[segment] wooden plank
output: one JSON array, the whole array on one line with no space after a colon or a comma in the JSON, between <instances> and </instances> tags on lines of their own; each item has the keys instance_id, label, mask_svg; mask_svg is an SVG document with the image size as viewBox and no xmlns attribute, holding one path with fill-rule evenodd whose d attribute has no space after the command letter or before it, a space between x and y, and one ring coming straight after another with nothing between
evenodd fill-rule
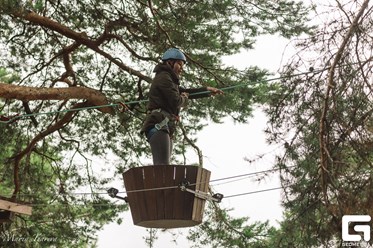
<instances>
[{"instance_id":1,"label":"wooden plank","mask_svg":"<svg viewBox=\"0 0 373 248\"><path fill-rule=\"evenodd\" d=\"M196 190L199 190L203 192L207 192L208 191L208 187L210 175L209 171L202 168L199 168L197 175L196 186ZM205 200L198 198L196 198L194 202L193 210L193 220L198 221L202 221L203 212L204 210Z\"/></svg>"},{"instance_id":2,"label":"wooden plank","mask_svg":"<svg viewBox=\"0 0 373 248\"><path fill-rule=\"evenodd\" d=\"M157 218L158 220L162 220L165 219L165 194L164 190L156 190L155 193L157 201L156 200ZM155 180L155 184L154 182L155 188L163 188L165 184L165 179L164 170L165 166L156 166L155 171L154 169Z\"/></svg>"},{"instance_id":3,"label":"wooden plank","mask_svg":"<svg viewBox=\"0 0 373 248\"><path fill-rule=\"evenodd\" d=\"M128 194L128 198L131 210L133 221L135 225L147 218L144 199L144 193L145 192L142 191L138 192L132 192ZM133 191L142 190L144 189L143 178L143 168L141 167L135 167L137 168L132 168L125 173L125 178L126 190L129 191Z\"/></svg>"},{"instance_id":4,"label":"wooden plank","mask_svg":"<svg viewBox=\"0 0 373 248\"><path fill-rule=\"evenodd\" d=\"M186 192L181 191L178 187L174 192L173 209L173 219L177 220L182 219L183 219L183 212L185 207L184 202L184 196ZM175 186L179 186L181 184L185 177L186 166L179 165L174 167L176 169L175 176Z\"/></svg>"},{"instance_id":5,"label":"wooden plank","mask_svg":"<svg viewBox=\"0 0 373 248\"><path fill-rule=\"evenodd\" d=\"M210 171L206 170L207 169L202 169L202 174L201 181L198 186L199 186L198 189L199 190L203 192L209 192L209 188L210 174L211 174Z\"/></svg>"},{"instance_id":6,"label":"wooden plank","mask_svg":"<svg viewBox=\"0 0 373 248\"><path fill-rule=\"evenodd\" d=\"M165 198L165 219L173 219L173 207L174 195L175 189L171 188L173 189L166 189L164 190ZM164 187L171 187L175 186L175 182L174 177L175 166L173 165L168 165L164 167L165 183Z\"/></svg>"},{"instance_id":7,"label":"wooden plank","mask_svg":"<svg viewBox=\"0 0 373 248\"><path fill-rule=\"evenodd\" d=\"M140 212L138 206L137 208L138 202L137 194L129 192L135 190L135 177L133 172L134 168L127 170L123 175L124 181L124 182L127 193L128 201L129 203L133 221L134 225L135 224L139 223L141 220Z\"/></svg>"},{"instance_id":8,"label":"wooden plank","mask_svg":"<svg viewBox=\"0 0 373 248\"><path fill-rule=\"evenodd\" d=\"M145 196L145 207L147 212L148 220L156 220L157 218L157 199L156 190L149 190L151 191L146 191L144 192ZM148 167L144 167L144 189L153 189L156 187L155 184L156 179L154 174L154 170L158 169L157 168L153 166L146 166Z\"/></svg>"},{"instance_id":9,"label":"wooden plank","mask_svg":"<svg viewBox=\"0 0 373 248\"><path fill-rule=\"evenodd\" d=\"M198 218L200 210L200 205L201 199L200 199L197 197L195 197L194 202L193 208L192 219L198 221ZM202 180L202 168L198 168L196 179L196 183L195 190L199 190L200 188L200 184Z\"/></svg>"},{"instance_id":10,"label":"wooden plank","mask_svg":"<svg viewBox=\"0 0 373 248\"><path fill-rule=\"evenodd\" d=\"M203 170L202 180L200 186L200 190L207 193L209 192L209 184L211 172L207 170ZM201 200L200 210L199 214L201 215L197 218L196 216L196 220L200 221L202 222L204 211L205 206L206 202L205 200Z\"/></svg>"},{"instance_id":11,"label":"wooden plank","mask_svg":"<svg viewBox=\"0 0 373 248\"><path fill-rule=\"evenodd\" d=\"M193 215L194 207L195 196L194 194L189 192L185 192L184 197L184 213L183 215L184 219L193 219ZM186 174L186 180L192 185L187 188L194 190L196 189L196 185L195 185L197 177L197 175L199 167L197 166L188 166Z\"/></svg>"},{"instance_id":12,"label":"wooden plank","mask_svg":"<svg viewBox=\"0 0 373 248\"><path fill-rule=\"evenodd\" d=\"M134 180L135 190L141 190L138 192L133 193L137 196L137 205L136 203L139 213L140 211L140 221L146 221L148 218L146 207L145 192L143 191L144 187L143 168L144 167L135 167L137 168L132 168L134 177Z\"/></svg>"},{"instance_id":13,"label":"wooden plank","mask_svg":"<svg viewBox=\"0 0 373 248\"><path fill-rule=\"evenodd\" d=\"M31 215L32 211L32 207L18 203L13 202L8 200L0 199L0 209L1 209L16 213L28 215Z\"/></svg>"}]
</instances>

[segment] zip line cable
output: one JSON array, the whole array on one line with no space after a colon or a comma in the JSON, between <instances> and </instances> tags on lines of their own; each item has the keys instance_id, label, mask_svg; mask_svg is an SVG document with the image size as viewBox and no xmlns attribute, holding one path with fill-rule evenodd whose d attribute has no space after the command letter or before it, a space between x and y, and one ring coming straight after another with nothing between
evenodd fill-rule
<instances>
[{"instance_id":1,"label":"zip line cable","mask_svg":"<svg viewBox=\"0 0 373 248\"><path fill-rule=\"evenodd\" d=\"M265 171L252 173L244 174L241 175L224 178L212 180L209 181L212 182L224 181L224 182L212 184L212 185L209 186L218 186L226 184L228 184L244 180L257 177L260 174L265 174L269 172L273 172L278 170L280 169L273 169ZM290 168L295 166L289 166L286 168ZM193 184L191 185L195 185L197 184Z\"/></svg>"},{"instance_id":2,"label":"zip line cable","mask_svg":"<svg viewBox=\"0 0 373 248\"><path fill-rule=\"evenodd\" d=\"M276 169L271 169L255 172L248 173L234 176L227 177L218 179L210 180L210 182L215 182L225 180L234 179L236 178L249 176L254 175L262 174L275 171L280 170L279 168L274 168ZM296 166L289 166L285 168L291 168Z\"/></svg>"},{"instance_id":3,"label":"zip line cable","mask_svg":"<svg viewBox=\"0 0 373 248\"><path fill-rule=\"evenodd\" d=\"M280 168L274 168L276 169L271 169L255 172L248 173L239 175L222 178L212 180L203 182L190 184L189 186L194 186L204 184L211 182L216 182L226 180L234 179L262 174L273 172L280 170ZM170 186L166 187L162 187L143 189L127 191L123 191L117 193L121 194L136 193L145 192L159 190L176 189L180 187L178 186ZM67 194L68 195L104 195L109 194L106 192L74 192ZM27 197L28 196L36 196L33 194L18 194L17 196ZM256 191L253 192L243 193L244 194L252 194L258 192ZM273 188L275 189L270 189L264 190L264 192L266 191L278 189L280 188ZM296 166L288 166L290 167L285 167L287 168L291 168ZM236 195L230 196L229 197L235 197ZM238 195L236 196L242 195L242 194L236 194ZM258 193L262 191L260 190L259 189ZM215 185L209 185L212 186L217 186Z\"/></svg>"},{"instance_id":4,"label":"zip line cable","mask_svg":"<svg viewBox=\"0 0 373 248\"><path fill-rule=\"evenodd\" d=\"M96 106L77 108L65 110L47 112L17 115L9 118L5 117L0 114L0 123L8 124L16 120L21 119L32 116L42 115L46 115L60 113L72 112L76 111L92 109L96 109L106 107L116 107L122 105L119 103L115 103L113 104L109 104ZM306 72L300 72L295 74L284 76L276 77L260 81L264 82L269 82L277 80L286 79L306 75L310 73L314 74L322 72L330 69L330 66L320 69L316 69L312 67ZM221 88L219 90L226 91L231 90L237 88L249 85L249 83L240 83L242 84L233 85ZM148 100L137 100L121 103L127 105L137 104L141 103L148 102ZM193 93L189 95L195 95L209 93L209 91L205 91L203 92ZM339 65L338 67L350 66L360 62L356 62L357 63ZM366 62L371 61L369 58Z\"/></svg>"},{"instance_id":5,"label":"zip line cable","mask_svg":"<svg viewBox=\"0 0 373 248\"><path fill-rule=\"evenodd\" d=\"M122 103L117 103L102 105L86 107L55 111L35 113L19 115L12 116L14 117L7 118L3 117L0 113L0 117L2 117L7 120L4 120L0 119L0 123L8 124L17 120L33 116L44 115L48 115L52 114L72 112L84 110L97 109L107 107L117 107L122 105L122 104L126 105L130 105L144 103L150 101L146 99L147 100L140 100L130 101ZM325 70L327 70L327 67L326 69L322 69L315 71L302 72L297 74L286 76L277 77L264 80L260 80L263 82L268 82L295 77L308 74L309 73L321 72ZM242 84L238 84L220 88L223 92L226 91L249 85L249 83L240 83ZM210 91L204 91L203 92L191 93L190 96L203 94L210 93Z\"/></svg>"},{"instance_id":6,"label":"zip line cable","mask_svg":"<svg viewBox=\"0 0 373 248\"><path fill-rule=\"evenodd\" d=\"M254 191L243 193L236 194L227 196L224 196L224 200L226 198L230 198L242 196L247 195L259 193L263 193L265 192L277 190L282 189L284 189L284 187L274 187L276 188L271 188L267 189Z\"/></svg>"},{"instance_id":7,"label":"zip line cable","mask_svg":"<svg viewBox=\"0 0 373 248\"><path fill-rule=\"evenodd\" d=\"M237 197L267 192L286 188L288 187L276 187L260 190L252 191L225 196L224 195L224 199ZM228 177L212 180L209 182L227 180L234 178L237 178L250 176L272 172L280 170L280 168L272 169L244 174ZM130 191L118 192L119 193L136 193L150 191L159 190L176 189L180 186L170 186L168 187L164 187L154 188L135 190ZM51 204L43 203L37 204L39 203L31 203L25 205L29 206L34 207L41 206L48 206L69 205L73 204L65 203ZM109 192L95 192L97 193L91 192L76 192L69 195L105 195ZM108 203L92 203L87 206L114 206L112 205L122 206L122 204ZM86 204L75 204L72 206L86 206ZM33 196L30 194L21 194L20 196ZM294 166L289 166L287 168L296 167ZM201 182L200 185L207 182ZM197 183L189 185L197 185ZM19 204L21 206L26 204ZM19 205L15 202L16 206Z\"/></svg>"},{"instance_id":8,"label":"zip line cable","mask_svg":"<svg viewBox=\"0 0 373 248\"><path fill-rule=\"evenodd\" d=\"M265 193L271 191L282 189L284 189L287 187L274 187L276 188L262 189L264 190L251 191L249 192L236 194L232 195L224 196L224 199L228 198L232 198L241 196L254 194ZM20 206L25 205L33 207L34 206L45 206L64 205L71 205L73 204L65 203L50 204L44 203L39 203L41 204L36 203L24 204L19 204L15 203L15 206ZM80 204L75 204L72 206L109 206L116 205L121 206L124 204L105 203L95 203L89 204L84 203ZM106 193L101 193L104 194L108 194ZM132 191L130 192L134 192L136 191Z\"/></svg>"},{"instance_id":9,"label":"zip line cable","mask_svg":"<svg viewBox=\"0 0 373 248\"><path fill-rule=\"evenodd\" d=\"M44 115L48 115L52 114L63 113L79 111L84 110L97 109L107 107L118 107L122 105L120 104L122 103L114 103L112 104L101 105L95 106L78 108L56 111L44 112L28 114L18 115L12 117L7 120L0 120L0 123L8 124L17 120L33 116ZM124 102L122 104L127 105L139 104L144 103L150 101L148 100L138 100L134 101ZM238 85L221 88L220 90L225 91L240 87L241 87L248 84L240 84ZM190 96L204 94L211 92L209 91L202 91L204 92L191 93Z\"/></svg>"}]
</instances>

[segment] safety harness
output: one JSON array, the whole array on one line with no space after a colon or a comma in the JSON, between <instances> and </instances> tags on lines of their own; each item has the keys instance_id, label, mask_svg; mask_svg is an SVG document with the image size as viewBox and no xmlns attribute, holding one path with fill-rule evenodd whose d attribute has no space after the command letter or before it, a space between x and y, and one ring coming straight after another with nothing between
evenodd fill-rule
<instances>
[{"instance_id":1,"label":"safety harness","mask_svg":"<svg viewBox=\"0 0 373 248\"><path fill-rule=\"evenodd\" d=\"M160 130L164 127L168 125L169 119L170 118L166 117L159 123L155 124L155 128L158 130Z\"/></svg>"},{"instance_id":2,"label":"safety harness","mask_svg":"<svg viewBox=\"0 0 373 248\"><path fill-rule=\"evenodd\" d=\"M165 115L165 118L160 122L154 125L157 130L160 130L165 127L167 127L168 123L172 120L176 122L178 122L180 119L180 117L175 115L173 115L164 110L160 108L156 109L154 109L150 111L150 113L159 112Z\"/></svg>"}]
</instances>

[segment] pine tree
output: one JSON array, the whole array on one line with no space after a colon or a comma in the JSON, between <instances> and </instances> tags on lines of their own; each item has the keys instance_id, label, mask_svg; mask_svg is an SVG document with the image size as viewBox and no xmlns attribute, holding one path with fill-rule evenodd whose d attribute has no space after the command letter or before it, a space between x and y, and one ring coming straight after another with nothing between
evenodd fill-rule
<instances>
[{"instance_id":1,"label":"pine tree","mask_svg":"<svg viewBox=\"0 0 373 248\"><path fill-rule=\"evenodd\" d=\"M320 9L318 19L323 21L313 35L306 39L298 42L299 52L283 70L283 80L275 85L280 91L273 94L270 106L267 111L270 117L271 127L267 130L270 142L283 144L284 153L277 157L276 167L282 170L281 179L284 190L285 219L282 224L275 242L276 247L334 247L341 244L342 216L349 214L372 214L372 131L371 127L372 113L372 63L371 59L372 43L369 38L372 31L372 8L368 1L348 1L343 3L336 1L331 5Z\"/></svg>"},{"instance_id":2,"label":"pine tree","mask_svg":"<svg viewBox=\"0 0 373 248\"><path fill-rule=\"evenodd\" d=\"M127 168L140 165L140 158L149 153L145 139L138 134L145 112L145 104L154 66L160 61L161 54L169 47L178 47L187 55L188 63L182 84L187 87L210 86L221 88L238 85L237 89L213 100L207 99L193 102L183 117L183 132L178 134L178 141L175 148L177 154L183 153L186 145L193 145L195 133L203 127L203 120L219 121L227 115L232 116L236 121L245 122L250 116L254 104L266 102L269 85L264 80L269 73L254 66L241 71L222 65L222 57L253 48L256 36L276 33L285 37L292 37L308 31L306 15L308 10L303 4L285 0L275 1L241 1L225 0L203 1L114 0L72 1L59 0L31 1L0 1L0 66L19 78L9 83L3 79L0 83L1 113L8 116L19 114L26 115L9 124L1 123L1 138L8 151L2 154L2 169L7 182L7 193L19 198L23 195L33 195L28 201L37 204L34 208L41 223L47 220L62 221L61 229L72 230L74 222L80 236L88 237L86 242L93 242L93 232L107 222L113 220L124 207L113 210L106 198L93 194L90 199L75 196L79 189L88 189L97 193L108 185L109 178L99 178L91 172L91 168L99 159L114 168L113 176L118 176ZM115 105L119 98L128 104L130 111L119 116ZM85 242L81 237L76 241L66 238L70 233L60 233L62 241L75 246ZM26 233L29 225L37 220L30 218L21 222ZM32 229L47 235L54 227L44 227ZM63 205L56 208L44 205L55 201ZM90 157L100 158L90 163ZM40 187L46 187L39 193L35 194ZM75 203L82 208L74 209ZM114 155L121 159L113 160ZM80 206L86 202L88 207Z\"/></svg>"}]
</instances>

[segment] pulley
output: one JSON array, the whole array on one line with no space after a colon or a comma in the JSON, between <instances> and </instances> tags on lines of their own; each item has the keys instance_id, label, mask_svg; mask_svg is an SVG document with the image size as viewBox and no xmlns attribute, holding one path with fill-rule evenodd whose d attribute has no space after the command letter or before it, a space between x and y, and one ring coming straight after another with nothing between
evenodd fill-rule
<instances>
[{"instance_id":1,"label":"pulley","mask_svg":"<svg viewBox=\"0 0 373 248\"><path fill-rule=\"evenodd\" d=\"M220 203L224 196L222 195L224 194L217 193L210 195L209 193L198 190L193 190L188 188L188 187L190 184L187 180L183 180L183 182L179 185L180 190L188 192L194 194L196 197L201 199L210 201Z\"/></svg>"}]
</instances>

